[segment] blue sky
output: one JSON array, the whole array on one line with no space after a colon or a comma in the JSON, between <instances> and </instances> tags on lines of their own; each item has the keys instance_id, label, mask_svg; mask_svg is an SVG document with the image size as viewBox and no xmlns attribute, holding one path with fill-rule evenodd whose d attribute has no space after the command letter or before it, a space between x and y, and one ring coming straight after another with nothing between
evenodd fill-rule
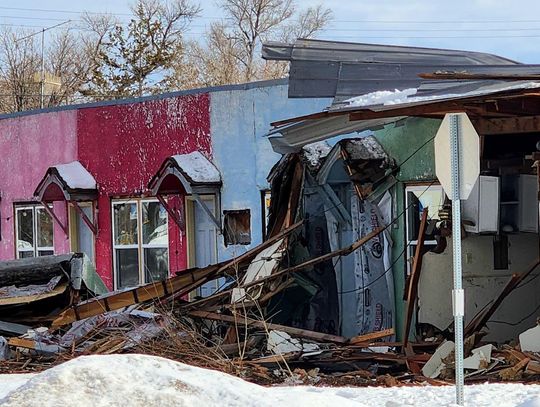
<instances>
[{"instance_id":1,"label":"blue sky","mask_svg":"<svg viewBox=\"0 0 540 407\"><path fill-rule=\"evenodd\" d=\"M456 0L452 1L422 0L369 0L296 0L299 8L321 3L334 11L334 20L327 30L320 34L319 38L345 41L422 46L471 50L495 53L522 62L540 64L540 1L524 0L507 1L503 0ZM120 19L129 19L129 0L94 0L90 1L74 0L0 0L0 25L10 24L25 25L30 30L57 24L65 19L78 19L76 12L84 10L95 12L109 12L117 14ZM209 23L220 18L220 11L213 0L201 0L200 4L203 10L201 17L194 21L190 29L190 36L199 37Z\"/></svg>"}]
</instances>

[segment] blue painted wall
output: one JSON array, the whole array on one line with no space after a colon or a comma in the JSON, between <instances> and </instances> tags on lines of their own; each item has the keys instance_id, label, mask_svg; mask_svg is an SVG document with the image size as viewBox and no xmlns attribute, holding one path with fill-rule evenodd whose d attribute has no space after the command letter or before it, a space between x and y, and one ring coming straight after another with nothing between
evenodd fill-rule
<instances>
[{"instance_id":1,"label":"blue painted wall","mask_svg":"<svg viewBox=\"0 0 540 407\"><path fill-rule=\"evenodd\" d=\"M210 117L213 160L221 172L223 183L221 194L221 210L251 209L251 245L225 247L222 236L218 235L218 259L222 261L244 252L262 241L261 190L269 188L266 178L273 165L280 159L281 155L274 152L266 136L270 128L270 123L278 120L320 111L330 105L332 99L288 99L288 90L287 81L262 82L258 85L245 89L222 90L211 92L210 103Z\"/></svg>"}]
</instances>

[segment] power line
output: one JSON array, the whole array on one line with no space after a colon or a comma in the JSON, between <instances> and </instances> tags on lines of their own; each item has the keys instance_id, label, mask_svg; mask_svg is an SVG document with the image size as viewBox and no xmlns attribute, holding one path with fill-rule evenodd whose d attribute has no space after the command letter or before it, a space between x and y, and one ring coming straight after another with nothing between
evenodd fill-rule
<instances>
[{"instance_id":1,"label":"power line","mask_svg":"<svg viewBox=\"0 0 540 407\"><path fill-rule=\"evenodd\" d=\"M95 15L106 14L121 16L133 16L133 13L117 13L101 12L81 11L61 9L51 9L29 8L22 8L14 7L0 6L0 9L9 10L24 11L39 12L43 12L71 14L79 14L79 15L84 13L91 14Z\"/></svg>"},{"instance_id":2,"label":"power line","mask_svg":"<svg viewBox=\"0 0 540 407\"><path fill-rule=\"evenodd\" d=\"M18 16L4 15L0 15L0 18L18 19L35 20L44 20L59 21L63 21L66 19L64 18L42 17L24 16Z\"/></svg>"},{"instance_id":3,"label":"power line","mask_svg":"<svg viewBox=\"0 0 540 407\"><path fill-rule=\"evenodd\" d=\"M517 38L536 38L540 37L540 34L533 35L505 35L483 36L364 36L360 35L352 36L332 36L333 39L355 39L359 40L374 39L380 40L381 39L494 39Z\"/></svg>"},{"instance_id":4,"label":"power line","mask_svg":"<svg viewBox=\"0 0 540 407\"><path fill-rule=\"evenodd\" d=\"M496 28L474 29L457 29L453 28L443 29L374 29L370 28L366 29L358 28L325 28L320 31L336 31L359 32L490 32L513 31L539 31L540 27L528 27L526 28Z\"/></svg>"},{"instance_id":5,"label":"power line","mask_svg":"<svg viewBox=\"0 0 540 407\"><path fill-rule=\"evenodd\" d=\"M536 19L527 19L505 20L498 19L484 20L399 20L370 19L364 20L333 20L333 22L348 23L362 23L385 24L490 24L499 23L503 24L514 23L540 23L540 20ZM133 17L133 13L109 12L105 11L101 12L82 10L54 9L34 8L11 7L4 6L0 6L0 9L7 10L54 13L73 14L81 14L85 13L95 15L106 14L118 16L124 16ZM213 20L219 20L228 19L227 17L215 16L202 16L197 18Z\"/></svg>"},{"instance_id":6,"label":"power line","mask_svg":"<svg viewBox=\"0 0 540 407\"><path fill-rule=\"evenodd\" d=\"M42 28L42 30L35 32L24 37L19 38L16 40L14 41L16 42L32 37L36 35L41 34L45 32L63 25L71 22L73 20L66 20L61 23L48 27ZM43 42L42 44L42 49L43 47Z\"/></svg>"}]
</instances>

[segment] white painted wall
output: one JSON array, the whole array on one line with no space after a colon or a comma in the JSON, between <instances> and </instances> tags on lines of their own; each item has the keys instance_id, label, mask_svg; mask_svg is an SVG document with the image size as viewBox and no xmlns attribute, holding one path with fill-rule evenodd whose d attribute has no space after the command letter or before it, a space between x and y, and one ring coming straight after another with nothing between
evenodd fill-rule
<instances>
[{"instance_id":1,"label":"white painted wall","mask_svg":"<svg viewBox=\"0 0 540 407\"><path fill-rule=\"evenodd\" d=\"M466 298L466 323L482 308L499 294L514 272L523 272L538 257L539 247L538 235L529 233L509 235L509 270L493 270L493 236L470 236L462 241L464 286ZM427 253L424 257L419 286L419 303L418 323L430 323L441 329L446 328L453 321L451 305L451 292L453 284L452 257L452 246L450 238L448 246L443 254ZM491 320L504 321L514 323L531 313L540 303L540 278L536 278L533 282L517 289L507 297ZM500 342L517 338L519 333L533 326L540 312L533 315L522 323L516 326L494 323L488 324L489 332L485 339ZM533 275L539 274L540 270L536 269Z\"/></svg>"}]
</instances>

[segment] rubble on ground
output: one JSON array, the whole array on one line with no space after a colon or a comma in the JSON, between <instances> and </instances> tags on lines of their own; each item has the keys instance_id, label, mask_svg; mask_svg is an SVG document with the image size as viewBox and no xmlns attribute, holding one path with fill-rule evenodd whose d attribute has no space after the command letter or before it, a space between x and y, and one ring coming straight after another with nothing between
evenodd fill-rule
<instances>
[{"instance_id":1,"label":"rubble on ground","mask_svg":"<svg viewBox=\"0 0 540 407\"><path fill-rule=\"evenodd\" d=\"M263 311L266 297L284 284L276 281L270 289L261 282L277 273L275 269L246 283L243 299L233 296L231 287L208 297L189 302L184 296L195 287L217 276L226 276L233 271L241 275L254 268L253 261L261 261L259 254L266 248L275 246L271 241L231 261L201 269L190 270L168 280L129 290L104 294L68 305L49 318L50 324L25 325L17 324L0 339L0 373L37 372L81 355L139 353L160 356L194 365L223 371L260 384L292 384L365 386L369 385L390 386L426 383L436 385L453 383L453 342L439 336L419 342L409 342L405 348L402 343L390 341L394 334L393 328L350 338L273 323ZM481 341L482 334L475 333L466 340L466 379L468 383L505 381L540 382L540 353L521 348L519 343L496 346ZM529 346L530 338L537 334L538 326L520 336L521 345ZM300 225L293 225L272 240L280 241ZM275 256L268 252L267 261L275 263ZM249 292L256 293L257 299L247 296ZM76 290L71 286L72 296L76 297Z\"/></svg>"}]
</instances>

